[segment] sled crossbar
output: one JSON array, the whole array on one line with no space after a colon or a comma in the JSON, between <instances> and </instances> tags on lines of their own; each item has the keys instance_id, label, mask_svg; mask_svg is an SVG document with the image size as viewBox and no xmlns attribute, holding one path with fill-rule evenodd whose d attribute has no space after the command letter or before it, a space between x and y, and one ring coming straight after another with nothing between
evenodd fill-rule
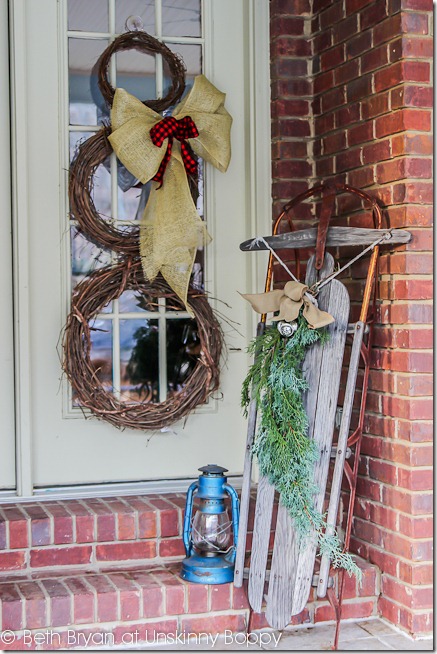
<instances>
[{"instance_id":1,"label":"sled crossbar","mask_svg":"<svg viewBox=\"0 0 437 654\"><path fill-rule=\"evenodd\" d=\"M327 247L348 246L364 246L372 244L377 238L387 234L387 239L380 245L391 246L405 244L411 240L411 235L408 231L400 229L385 230L361 228L356 228L340 226L333 226L328 228L326 244ZM273 236L269 236L263 237L271 248L275 250L284 249L299 249L315 247L317 236L317 227L304 230L299 230ZM267 246L261 241L259 242L255 239L250 239L240 244L241 251L255 251L266 250Z\"/></svg>"}]
</instances>

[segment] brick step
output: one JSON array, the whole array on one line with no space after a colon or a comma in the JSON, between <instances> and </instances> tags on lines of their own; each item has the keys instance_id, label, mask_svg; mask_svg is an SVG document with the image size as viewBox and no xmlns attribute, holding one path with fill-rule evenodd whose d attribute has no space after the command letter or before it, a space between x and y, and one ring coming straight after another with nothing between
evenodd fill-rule
<instances>
[{"instance_id":1,"label":"brick step","mask_svg":"<svg viewBox=\"0 0 437 654\"><path fill-rule=\"evenodd\" d=\"M183 556L184 551L181 539L185 494L133 496L76 500L52 501L4 505L0 506L0 576L40 571L49 567L82 568L109 566L120 561L141 561L148 564L174 560Z\"/></svg>"},{"instance_id":2,"label":"brick step","mask_svg":"<svg viewBox=\"0 0 437 654\"><path fill-rule=\"evenodd\" d=\"M216 634L228 630L234 633L245 631L249 614L245 589L234 588L233 584L207 586L188 583L179 578L180 563L131 568L118 568L112 570L67 572L58 570L40 577L10 578L0 582L1 630L10 641L1 643L3 649L29 649L90 648L94 646L131 645L154 642L158 634ZM362 587L357 589L356 579L346 577L343 611L343 618L366 618L377 614L377 597L379 593L379 572L376 567L359 559L363 575ZM334 615L328 601L316 601L313 588L308 605L300 615L293 618L292 624L310 624L334 620ZM267 627L263 614L253 616L251 630Z\"/></svg>"}]
</instances>

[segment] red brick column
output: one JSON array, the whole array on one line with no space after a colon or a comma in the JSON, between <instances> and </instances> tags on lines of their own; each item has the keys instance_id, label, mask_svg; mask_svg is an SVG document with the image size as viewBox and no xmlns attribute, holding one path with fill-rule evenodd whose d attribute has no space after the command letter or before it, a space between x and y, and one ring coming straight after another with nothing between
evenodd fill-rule
<instances>
[{"instance_id":1,"label":"red brick column","mask_svg":"<svg viewBox=\"0 0 437 654\"><path fill-rule=\"evenodd\" d=\"M281 208L285 202L307 188L313 176L313 167L312 146L313 142L312 121L312 108L313 88L311 74L312 51L311 30L311 0L271 0L271 21L270 25L271 43L272 152L272 193L275 218L279 213Z\"/></svg>"},{"instance_id":2,"label":"red brick column","mask_svg":"<svg viewBox=\"0 0 437 654\"><path fill-rule=\"evenodd\" d=\"M407 227L413 234L412 242L382 256L378 316L361 467L351 549L382 568L381 615L412 633L421 634L431 631L432 585L432 317L432 141L431 130L432 76L432 0L314 0L310 34L287 34L287 20L295 21L297 10L303 11L307 28L309 7L300 2L272 0L272 79L273 199L293 196L306 182L335 179L363 189L379 198L391 227ZM303 133L304 127L295 127L294 105L286 103L287 95L293 87L293 78L281 85L278 71L293 73L286 62L299 60L297 41L305 39L312 52L312 77L307 79L302 101L306 103L313 84L312 115L304 116L313 140ZM354 212L355 207L346 201L338 207L350 213L349 224L364 225L367 217ZM352 300L359 300L361 283L349 279ZM305 179L303 160L314 167L314 180ZM302 75L296 75L294 82L303 83Z\"/></svg>"}]
</instances>

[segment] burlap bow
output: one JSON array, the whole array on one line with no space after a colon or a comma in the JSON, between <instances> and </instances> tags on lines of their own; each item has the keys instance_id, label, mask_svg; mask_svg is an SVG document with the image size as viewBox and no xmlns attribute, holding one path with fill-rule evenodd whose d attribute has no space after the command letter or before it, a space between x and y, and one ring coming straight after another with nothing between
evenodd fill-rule
<instances>
[{"instance_id":1,"label":"burlap bow","mask_svg":"<svg viewBox=\"0 0 437 654\"><path fill-rule=\"evenodd\" d=\"M162 181L154 181L140 226L140 250L145 277L152 281L160 272L183 302L192 316L192 311L187 302L188 287L197 249L212 240L198 214L190 193L179 137L176 133L169 150L169 137L161 141L161 146L155 144L151 137L151 130L164 119L123 89L116 89L111 115L112 133L109 138L112 146L119 159L132 174L143 183L153 179L157 174L169 151ZM198 133L196 138L183 138L197 155L213 165L223 173L227 170L231 154L230 139L231 117L224 107L225 95L210 83L204 75L196 76L192 88L180 104L175 107L172 118L179 121L189 115Z\"/></svg>"},{"instance_id":2,"label":"burlap bow","mask_svg":"<svg viewBox=\"0 0 437 654\"><path fill-rule=\"evenodd\" d=\"M272 318L274 320L283 320L290 322L297 319L302 305L304 306L303 315L307 321L310 328L315 329L323 327L335 321L334 318L328 313L318 308L305 294L308 290L308 286L295 281L288 281L283 290L275 290L267 293L251 294L242 294L242 297L249 301L255 311L260 314L264 314L279 311L279 315Z\"/></svg>"}]
</instances>

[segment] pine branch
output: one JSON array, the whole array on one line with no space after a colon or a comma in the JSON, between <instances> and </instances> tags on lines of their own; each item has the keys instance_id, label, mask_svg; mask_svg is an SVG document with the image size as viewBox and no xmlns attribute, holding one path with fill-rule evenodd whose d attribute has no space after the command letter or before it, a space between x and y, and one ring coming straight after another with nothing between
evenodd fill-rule
<instances>
[{"instance_id":1,"label":"pine branch","mask_svg":"<svg viewBox=\"0 0 437 654\"><path fill-rule=\"evenodd\" d=\"M302 547L309 538L316 536L321 555L328 554L334 567L342 567L361 580L361 572L349 553L343 551L338 535L326 536L326 517L315 509L314 497L320 491L313 480L315 466L320 454L316 443L308 437L308 420L305 410L302 395L309 387L303 376L302 365L308 347L318 342L323 343L328 339L328 331L310 329L301 313L298 319L298 328L290 339L282 338L275 325L267 329L264 334L253 339L248 349L255 357L242 386L241 403L246 417L250 399L255 399L261 412L259 424L252 451L257 457L261 475L266 476L280 494L282 503L287 509L294 522Z\"/></svg>"}]
</instances>

